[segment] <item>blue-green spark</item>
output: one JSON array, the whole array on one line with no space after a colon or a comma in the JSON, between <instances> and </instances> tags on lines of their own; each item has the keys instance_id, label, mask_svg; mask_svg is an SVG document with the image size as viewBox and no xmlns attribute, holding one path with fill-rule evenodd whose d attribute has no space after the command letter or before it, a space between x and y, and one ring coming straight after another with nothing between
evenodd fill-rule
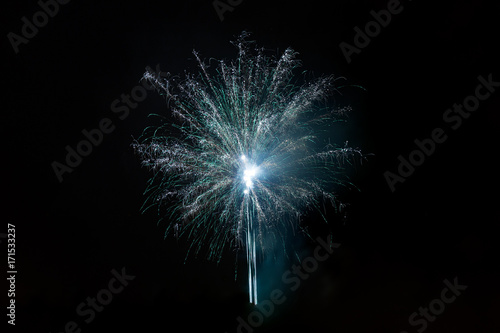
<instances>
[{"instance_id":1,"label":"blue-green spark","mask_svg":"<svg viewBox=\"0 0 500 333\"><path fill-rule=\"evenodd\" d=\"M219 60L213 69L194 52L201 72L196 75L188 74L181 80L174 78L163 79L150 72L145 73L144 78L166 97L172 113L179 120L175 125L167 121L161 125L147 128L141 139L132 145L142 160L142 164L153 171L147 191L146 208L168 206L168 214L160 214L170 222L166 232L173 231L179 236L186 235L190 240L192 250L197 254L203 244L208 244L208 258L219 260L225 247L246 248L250 302L257 304L257 255L273 251L276 244L283 245L286 231L298 227L300 218L308 207L319 207L320 199L335 201L335 185L346 185L343 166L356 158L363 159L361 151L344 145L340 147L322 144L323 139L319 138L333 122L343 120L348 107L328 108L327 100L336 90L336 80L333 76L321 77L304 84L297 84L293 72L300 66L295 53L290 47L279 57L268 56L263 49L253 47L244 34L234 43L238 50L238 57L232 61Z\"/></svg>"}]
</instances>

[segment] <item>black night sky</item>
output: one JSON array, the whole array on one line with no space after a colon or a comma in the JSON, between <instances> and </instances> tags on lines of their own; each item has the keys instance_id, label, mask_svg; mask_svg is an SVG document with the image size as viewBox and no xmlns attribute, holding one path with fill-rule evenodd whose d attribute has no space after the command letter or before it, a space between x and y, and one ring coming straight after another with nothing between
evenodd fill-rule
<instances>
[{"instance_id":1,"label":"black night sky","mask_svg":"<svg viewBox=\"0 0 500 333\"><path fill-rule=\"evenodd\" d=\"M19 1L6 3L1 13L4 93L2 104L3 164L3 221L0 228L3 276L7 276L7 223L15 225L16 243L15 326L8 324L9 283L2 283L2 321L8 332L294 332L410 332L499 332L500 298L498 260L497 148L500 101L499 4L488 0L433 1L415 0L368 1L346 0L328 2L224 0L144 1ZM244 256L228 250L220 264L205 260L203 253L184 262L188 245L184 239L164 238L165 224L158 224L154 210L141 215L142 196L149 174L129 145L153 120L147 116L152 112L169 113L164 98L150 90L139 102L121 97L132 94L147 66L176 75L197 71L192 51L197 50L204 59L233 59L238 50L229 42L245 30L257 44L277 54L291 46L299 55L303 68L314 76L333 75L348 78L339 100L353 106L348 122L334 128L331 136L338 144L348 140L350 145L373 155L350 171L350 177L360 190L342 194L348 205L346 216L337 215L331 207L325 209L334 242L341 245L293 290L281 277L299 261L282 259L261 269L262 299L269 299L272 289L282 290L284 299L257 328L247 323L261 316L248 302ZM58 179L52 167L54 160L66 165L66 145L74 149L85 137L82 131L101 127L109 129L90 153ZM318 214L310 211L302 221L315 238L328 236ZM369 40L356 36L382 10L394 11L385 27L372 23ZM318 244L299 235L289 241L303 257L311 256ZM429 143L434 136L435 146L427 156L419 152L416 141ZM352 46L349 63L340 46L343 42ZM398 177L399 167L406 178L395 178L393 192L385 176ZM107 304L91 306L90 301L98 296ZM398 166L411 158L418 167ZM227 9L219 16L213 3ZM44 5L51 15L39 13ZM29 28L35 18L40 27Z\"/></svg>"}]
</instances>

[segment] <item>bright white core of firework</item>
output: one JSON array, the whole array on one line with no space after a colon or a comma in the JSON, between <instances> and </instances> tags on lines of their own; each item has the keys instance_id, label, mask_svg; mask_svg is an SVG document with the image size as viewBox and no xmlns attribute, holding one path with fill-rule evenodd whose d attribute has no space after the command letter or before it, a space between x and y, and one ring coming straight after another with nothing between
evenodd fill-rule
<instances>
[{"instance_id":1,"label":"bright white core of firework","mask_svg":"<svg viewBox=\"0 0 500 333\"><path fill-rule=\"evenodd\" d=\"M253 184L253 179L257 176L259 169L257 166L247 163L247 158L244 154L243 156L242 154L241 159L244 163L244 167L245 167L243 174L243 181L246 186L244 193L248 195L250 188L252 188Z\"/></svg>"}]
</instances>

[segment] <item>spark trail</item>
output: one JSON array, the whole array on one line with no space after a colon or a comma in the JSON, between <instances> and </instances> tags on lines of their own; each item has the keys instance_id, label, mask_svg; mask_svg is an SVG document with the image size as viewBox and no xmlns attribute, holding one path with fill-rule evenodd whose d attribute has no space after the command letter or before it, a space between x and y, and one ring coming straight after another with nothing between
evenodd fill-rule
<instances>
[{"instance_id":1,"label":"spark trail","mask_svg":"<svg viewBox=\"0 0 500 333\"><path fill-rule=\"evenodd\" d=\"M190 239L191 249L197 254L204 243L209 247L208 259L220 260L223 251L227 246L238 249L244 246L247 254L249 294L250 302L257 304L257 255L275 251L276 243L284 247L286 233L299 227L299 220L307 207L319 207L320 200L325 199L335 202L334 188L347 184L344 166L364 157L359 149L351 148L346 144L340 147L322 144L318 134L325 133L332 122L344 120L344 114L350 107L330 108L325 101L336 91L336 79L332 76L317 78L307 83L297 84L293 73L300 65L293 50L288 47L280 57L269 56L262 48L255 47L244 32L234 43L238 51L238 57L232 61L219 60L213 69L194 52L199 68L199 74L187 74L183 81L176 78L161 78L150 72L145 73L144 78L165 96L171 111L180 123L164 122L160 125L146 128L140 139L132 145L142 160L142 165L153 171L148 185L144 209L158 207L161 217L169 220L167 233L173 230L176 235L185 235ZM167 213L160 212L161 206L168 206Z\"/></svg>"}]
</instances>

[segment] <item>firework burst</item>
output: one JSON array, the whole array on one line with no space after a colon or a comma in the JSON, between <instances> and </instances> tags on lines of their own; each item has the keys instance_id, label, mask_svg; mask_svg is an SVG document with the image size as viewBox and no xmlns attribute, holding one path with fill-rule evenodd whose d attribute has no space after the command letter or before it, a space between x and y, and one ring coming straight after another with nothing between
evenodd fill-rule
<instances>
[{"instance_id":1,"label":"firework burst","mask_svg":"<svg viewBox=\"0 0 500 333\"><path fill-rule=\"evenodd\" d=\"M145 73L144 78L166 97L172 113L180 121L176 124L166 122L158 126L147 128L141 139L132 145L142 160L142 164L153 171L148 185L145 209L167 203L168 213L160 214L169 220L167 232L172 231L179 236L186 234L191 242L191 248L197 253L203 243L209 247L209 258L219 260L225 247L244 248L247 256L250 302L257 304L257 255L272 250L276 244L285 244L284 238L288 230L297 228L300 217L308 207L318 207L320 200L326 199L335 202L335 185L345 185L344 165L364 156L359 150L344 145L340 147L322 144L318 136L333 122L344 119L344 114L349 108L327 108L327 99L335 92L337 79L331 76L318 78L307 83L296 84L293 72L300 65L295 52L289 48L279 57L268 56L264 50L253 46L244 33L233 43L239 52L235 61L218 61L213 69L194 52L200 69L197 75L188 74L181 80L174 78L163 79L152 73Z\"/></svg>"}]
</instances>

